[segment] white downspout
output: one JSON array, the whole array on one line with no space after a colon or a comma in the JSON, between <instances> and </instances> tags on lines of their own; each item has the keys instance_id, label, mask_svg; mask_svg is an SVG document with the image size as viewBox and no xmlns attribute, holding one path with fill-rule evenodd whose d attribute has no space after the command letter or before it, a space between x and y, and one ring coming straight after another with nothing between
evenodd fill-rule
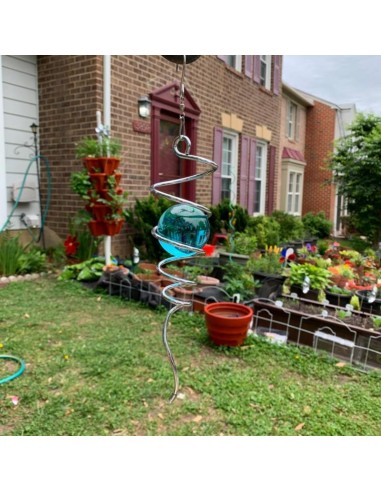
<instances>
[{"instance_id":1,"label":"white downspout","mask_svg":"<svg viewBox=\"0 0 381 492\"><path fill-rule=\"evenodd\" d=\"M111 129L111 55L104 55L103 60L103 85L104 89L103 94L103 105L104 121L104 125L108 130L110 135ZM105 253L105 257L106 265L111 264L111 236L106 236L104 241Z\"/></svg>"}]
</instances>

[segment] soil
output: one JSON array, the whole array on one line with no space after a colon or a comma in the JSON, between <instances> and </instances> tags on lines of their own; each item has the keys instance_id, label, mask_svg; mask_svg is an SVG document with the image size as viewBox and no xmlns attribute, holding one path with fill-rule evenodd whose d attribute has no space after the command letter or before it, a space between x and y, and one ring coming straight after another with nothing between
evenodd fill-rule
<instances>
[{"instance_id":1,"label":"soil","mask_svg":"<svg viewBox=\"0 0 381 492\"><path fill-rule=\"evenodd\" d=\"M352 313L349 317L340 318L337 314L338 311L345 311L344 307L336 309L329 306L325 306L319 303L314 304L309 302L297 301L285 298L282 298L283 306L296 311L302 311L307 314L321 316L323 310L327 311L328 315L336 318L346 324L363 328L374 331L378 331L373 324L372 317L366 314L358 313L360 312Z\"/></svg>"}]
</instances>

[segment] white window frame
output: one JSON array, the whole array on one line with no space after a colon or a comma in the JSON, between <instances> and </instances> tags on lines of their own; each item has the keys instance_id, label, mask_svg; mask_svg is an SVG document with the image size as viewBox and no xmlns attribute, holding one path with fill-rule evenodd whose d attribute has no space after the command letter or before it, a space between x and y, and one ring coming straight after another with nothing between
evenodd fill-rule
<instances>
[{"instance_id":1,"label":"white window frame","mask_svg":"<svg viewBox=\"0 0 381 492\"><path fill-rule=\"evenodd\" d=\"M222 147L221 168L221 180L226 179L231 179L230 192L230 202L235 205L237 202L237 183L238 161L238 139L239 135L236 133L224 130L223 133ZM224 162L224 147L225 139L229 139L232 143L231 150L231 162ZM224 174L224 164L230 165L230 174ZM222 184L221 186L221 200L222 198Z\"/></svg>"},{"instance_id":2,"label":"white window frame","mask_svg":"<svg viewBox=\"0 0 381 492\"><path fill-rule=\"evenodd\" d=\"M288 172L287 188L286 201L286 212L291 215L297 216L301 216L302 202L303 180L303 173L294 169L290 169ZM298 197L298 206L296 206L296 197ZM299 184L299 189L297 189L297 184ZM298 183L298 177L300 182Z\"/></svg>"},{"instance_id":3,"label":"white window frame","mask_svg":"<svg viewBox=\"0 0 381 492\"><path fill-rule=\"evenodd\" d=\"M2 65L2 57L0 54L0 228L4 226L7 216L7 199L6 176L6 166L5 153L4 120L3 92Z\"/></svg>"},{"instance_id":4,"label":"white window frame","mask_svg":"<svg viewBox=\"0 0 381 492\"><path fill-rule=\"evenodd\" d=\"M272 55L259 55L260 57L260 84L268 90L271 90L271 71ZM262 68L265 64L265 74L263 79L262 72Z\"/></svg>"},{"instance_id":5,"label":"white window frame","mask_svg":"<svg viewBox=\"0 0 381 492\"><path fill-rule=\"evenodd\" d=\"M287 128L286 135L289 140L296 141L297 139L297 133L298 113L299 109L297 104L293 101L292 100L288 100L287 109Z\"/></svg>"},{"instance_id":6,"label":"white window frame","mask_svg":"<svg viewBox=\"0 0 381 492\"><path fill-rule=\"evenodd\" d=\"M268 146L267 142L257 140L256 146L255 167L255 188L254 216L263 215L265 214L266 198L267 172L268 164L267 166L268 154ZM255 209L256 204L257 184L258 180L261 182L260 189L260 196L259 211ZM260 168L258 161L259 151L261 151L261 159ZM258 173L258 169L260 169L260 174Z\"/></svg>"}]
</instances>

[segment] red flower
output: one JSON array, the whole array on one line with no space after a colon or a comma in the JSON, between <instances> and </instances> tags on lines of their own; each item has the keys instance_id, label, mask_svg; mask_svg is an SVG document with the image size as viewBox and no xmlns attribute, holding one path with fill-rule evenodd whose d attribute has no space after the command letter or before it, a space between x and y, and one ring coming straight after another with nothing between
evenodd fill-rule
<instances>
[{"instance_id":1,"label":"red flower","mask_svg":"<svg viewBox=\"0 0 381 492\"><path fill-rule=\"evenodd\" d=\"M74 236L68 235L65 242L64 241L65 252L67 256L70 256L75 255L76 252L80 243L76 241L76 237Z\"/></svg>"}]
</instances>

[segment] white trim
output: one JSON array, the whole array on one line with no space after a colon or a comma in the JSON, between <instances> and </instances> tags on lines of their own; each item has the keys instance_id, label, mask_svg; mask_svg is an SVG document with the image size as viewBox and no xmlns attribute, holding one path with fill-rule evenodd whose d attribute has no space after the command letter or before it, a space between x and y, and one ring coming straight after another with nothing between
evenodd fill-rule
<instances>
[{"instance_id":1,"label":"white trim","mask_svg":"<svg viewBox=\"0 0 381 492\"><path fill-rule=\"evenodd\" d=\"M255 196L256 194L256 184L259 179L257 179L256 175L258 167L258 163L257 158L259 148L263 149L262 150L261 163L261 175L260 179L261 185L260 209L258 212L254 211L254 216L263 215L265 214L266 202L267 173L268 169L267 161L268 157L268 146L267 142L263 141L257 141L256 146L256 152L255 161L256 159L255 168Z\"/></svg>"},{"instance_id":2,"label":"white trim","mask_svg":"<svg viewBox=\"0 0 381 492\"><path fill-rule=\"evenodd\" d=\"M260 80L261 85L267 89L267 90L271 90L271 79L272 79L271 75L272 55L260 55L260 76L261 82ZM261 74L262 70L262 63L265 63L266 67L266 72L265 76L264 85L262 82L262 78Z\"/></svg>"},{"instance_id":3,"label":"white trim","mask_svg":"<svg viewBox=\"0 0 381 492\"><path fill-rule=\"evenodd\" d=\"M230 175L224 175L222 171L223 167L223 150L224 152L223 141L222 143L222 148L221 171L221 179L231 178L230 199L231 203L235 205L237 202L237 184L238 162L238 147L239 135L236 133L224 130L223 131L223 140L225 137L231 139L232 145L232 154L231 152L232 159L230 173Z\"/></svg>"},{"instance_id":4,"label":"white trim","mask_svg":"<svg viewBox=\"0 0 381 492\"><path fill-rule=\"evenodd\" d=\"M3 92L2 62L2 57L0 54L0 230L5 223L7 216L7 204L6 181L6 166L5 155L4 122Z\"/></svg>"}]
</instances>

